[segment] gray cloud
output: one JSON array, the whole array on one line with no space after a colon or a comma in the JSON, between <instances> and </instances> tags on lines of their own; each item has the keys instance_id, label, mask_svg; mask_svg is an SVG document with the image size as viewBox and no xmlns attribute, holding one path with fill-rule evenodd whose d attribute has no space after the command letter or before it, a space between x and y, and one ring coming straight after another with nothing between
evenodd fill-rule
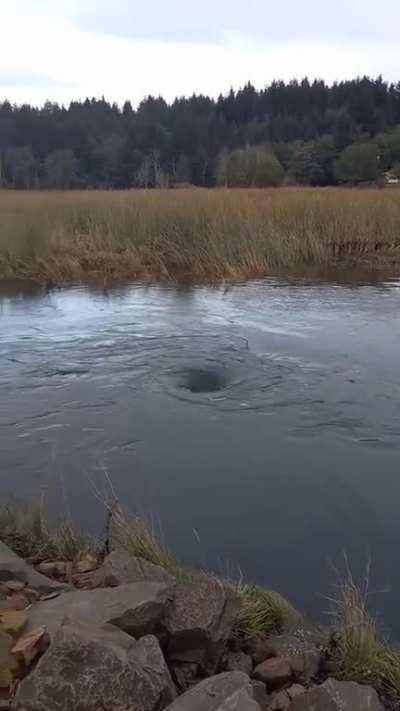
<instances>
[{"instance_id":1,"label":"gray cloud","mask_svg":"<svg viewBox=\"0 0 400 711\"><path fill-rule=\"evenodd\" d=\"M45 75L37 74L27 71L0 71L0 86L4 87L21 88L47 88L58 87L71 88L77 85L72 82L65 82L57 80Z\"/></svg>"},{"instance_id":2,"label":"gray cloud","mask_svg":"<svg viewBox=\"0 0 400 711\"><path fill-rule=\"evenodd\" d=\"M133 38L172 41L196 41L216 43L222 42L228 33L239 33L259 43L292 41L296 40L364 43L369 42L380 43L397 41L400 16L400 3L396 0L381 0L378 8L375 0L336 0L333 4L316 0L249 0L245 2L236 0L205 0L191 4L186 0L173 0L144 3L140 0L81 0L74 18L78 25L87 29Z\"/></svg>"}]
</instances>

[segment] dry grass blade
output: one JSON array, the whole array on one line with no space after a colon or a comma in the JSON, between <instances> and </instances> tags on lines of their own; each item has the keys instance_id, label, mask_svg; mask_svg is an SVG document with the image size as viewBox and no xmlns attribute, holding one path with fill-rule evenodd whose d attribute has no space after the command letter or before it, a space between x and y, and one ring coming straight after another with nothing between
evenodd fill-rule
<instances>
[{"instance_id":1,"label":"dry grass blade","mask_svg":"<svg viewBox=\"0 0 400 711\"><path fill-rule=\"evenodd\" d=\"M112 538L112 547L116 544L122 547L134 556L140 557L149 562L164 568L173 574L176 575L180 568L176 558L160 540L152 520L131 515L125 512L117 502L113 502L108 508L109 514L109 529L108 536Z\"/></svg>"},{"instance_id":2,"label":"dry grass blade","mask_svg":"<svg viewBox=\"0 0 400 711\"><path fill-rule=\"evenodd\" d=\"M21 506L13 504L0 506L0 539L18 554L24 558L39 562L47 560L57 560L74 561L83 551L90 551L94 549L94 545L89 537L73 528L67 521L56 526L51 526L48 521L43 503L43 501Z\"/></svg>"},{"instance_id":3,"label":"dry grass blade","mask_svg":"<svg viewBox=\"0 0 400 711\"><path fill-rule=\"evenodd\" d=\"M346 577L341 580L338 589L338 594L335 600L335 628L338 634L339 651L342 669L346 676L356 676L368 674L376 665L378 653L376 621L368 612L368 595L369 571L366 575L362 584L356 583L347 565Z\"/></svg>"},{"instance_id":4,"label":"dry grass blade","mask_svg":"<svg viewBox=\"0 0 400 711\"><path fill-rule=\"evenodd\" d=\"M334 656L339 672L344 679L351 679L363 683L370 683L396 698L400 699L400 652L392 648L380 638L376 620L367 607L371 594L369 590L370 572L370 563L368 563L366 573L363 580L359 582L354 579L345 557L346 569L345 576L340 578L336 597L332 600L334 604L333 623L335 646Z\"/></svg>"}]
</instances>

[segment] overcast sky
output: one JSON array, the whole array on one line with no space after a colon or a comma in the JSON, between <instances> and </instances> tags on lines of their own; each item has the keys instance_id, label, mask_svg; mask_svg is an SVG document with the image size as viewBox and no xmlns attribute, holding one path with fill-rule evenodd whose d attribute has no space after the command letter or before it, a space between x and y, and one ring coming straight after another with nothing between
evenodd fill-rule
<instances>
[{"instance_id":1,"label":"overcast sky","mask_svg":"<svg viewBox=\"0 0 400 711\"><path fill-rule=\"evenodd\" d=\"M275 78L321 77L329 81L367 74L374 77L381 73L388 80L400 80L399 28L400 24L400 0L291 0L61 0L0 0L0 99L41 104L47 99L67 104L71 99L102 95L121 104L127 97L135 104L147 94L163 95L167 99L200 92L215 96L250 81L260 88Z\"/></svg>"}]
</instances>

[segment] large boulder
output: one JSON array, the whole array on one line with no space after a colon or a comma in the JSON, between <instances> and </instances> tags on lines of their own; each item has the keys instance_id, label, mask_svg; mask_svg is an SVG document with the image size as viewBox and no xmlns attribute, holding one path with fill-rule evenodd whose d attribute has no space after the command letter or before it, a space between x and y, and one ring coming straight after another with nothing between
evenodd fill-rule
<instances>
[{"instance_id":1,"label":"large boulder","mask_svg":"<svg viewBox=\"0 0 400 711\"><path fill-rule=\"evenodd\" d=\"M38 591L40 594L44 595L55 592L62 592L71 589L66 585L55 581L37 572L3 543L0 540L0 582L15 581L19 581Z\"/></svg>"},{"instance_id":2,"label":"large boulder","mask_svg":"<svg viewBox=\"0 0 400 711\"><path fill-rule=\"evenodd\" d=\"M343 682L332 679L328 679L325 683L320 686L311 689L293 700L290 706L290 711L385 711L379 700L377 693L372 687L361 685L354 682Z\"/></svg>"},{"instance_id":3,"label":"large boulder","mask_svg":"<svg viewBox=\"0 0 400 711\"><path fill-rule=\"evenodd\" d=\"M227 640L231 633L239 608L239 602L235 595L229 591L216 579L204 576L188 583L181 583L176 586L172 605L168 609L164 621L164 625L169 638L166 655L170 662L193 663L199 664L205 674L215 673L226 645Z\"/></svg>"},{"instance_id":4,"label":"large boulder","mask_svg":"<svg viewBox=\"0 0 400 711\"><path fill-rule=\"evenodd\" d=\"M99 626L109 623L114 625L131 635L137 637L153 633L164 615L168 604L172 596L172 589L164 583L150 583L140 582L113 588L102 589L90 591L79 591L69 592L55 599L39 602L30 610L29 619L29 630L39 627L45 627L51 639L65 621L76 622L80 620Z\"/></svg>"},{"instance_id":5,"label":"large boulder","mask_svg":"<svg viewBox=\"0 0 400 711\"><path fill-rule=\"evenodd\" d=\"M248 676L240 672L230 672L217 675L204 680L195 686L177 699L168 707L167 711L260 711L260 707L254 698L252 685Z\"/></svg>"},{"instance_id":6,"label":"large boulder","mask_svg":"<svg viewBox=\"0 0 400 711\"><path fill-rule=\"evenodd\" d=\"M106 709L110 711L128 711L135 709L142 711L161 711L177 696L157 639L152 636L145 636L138 641L109 624L99 628L81 623L63 625L57 632L50 647L31 674L20 684L15 699L14 707L16 711L89 711L96 709Z\"/></svg>"},{"instance_id":7,"label":"large boulder","mask_svg":"<svg viewBox=\"0 0 400 711\"><path fill-rule=\"evenodd\" d=\"M160 582L172 585L174 584L174 578L168 574L166 570L161 567L148 562L141 558L129 555L128 552L122 549L118 549L109 554L105 559L101 567L92 574L91 579L91 586L94 588L113 587L136 582Z\"/></svg>"}]
</instances>

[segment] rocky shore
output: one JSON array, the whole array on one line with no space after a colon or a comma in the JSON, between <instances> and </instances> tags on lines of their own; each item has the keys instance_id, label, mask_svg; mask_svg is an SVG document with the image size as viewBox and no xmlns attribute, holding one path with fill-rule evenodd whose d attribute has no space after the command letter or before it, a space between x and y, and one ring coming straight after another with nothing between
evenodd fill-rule
<instances>
[{"instance_id":1,"label":"rocky shore","mask_svg":"<svg viewBox=\"0 0 400 711\"><path fill-rule=\"evenodd\" d=\"M388 702L371 686L344 680L337 670L329 649L313 630L300 628L284 630L282 634L248 636L237 634L235 623L241 605L238 597L218 579L200 573L187 579L176 578L163 568L116 547L100 558L88 553L73 564L62 561L45 561L33 568L0 541L0 710L29 711L208 711L383 711Z\"/></svg>"}]
</instances>

